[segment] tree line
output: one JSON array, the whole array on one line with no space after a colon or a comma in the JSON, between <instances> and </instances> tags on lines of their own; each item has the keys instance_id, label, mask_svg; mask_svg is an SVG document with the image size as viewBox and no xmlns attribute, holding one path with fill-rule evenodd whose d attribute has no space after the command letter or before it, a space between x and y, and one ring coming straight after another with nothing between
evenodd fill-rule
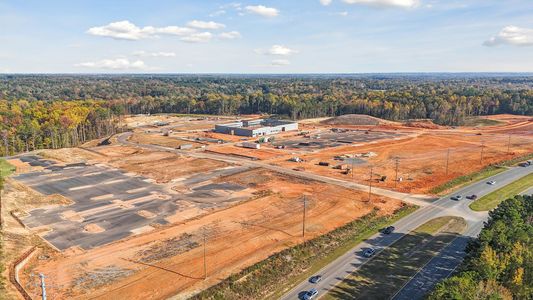
<instances>
[{"instance_id":1,"label":"tree line","mask_svg":"<svg viewBox=\"0 0 533 300\"><path fill-rule=\"evenodd\" d=\"M106 101L85 100L63 101L37 101L18 100L14 101L0 100L0 156L12 155L21 152L45 148L58 148L75 146L86 141L102 137L114 133L117 129L118 120L119 116Z\"/></svg>"},{"instance_id":2,"label":"tree line","mask_svg":"<svg viewBox=\"0 0 533 300\"><path fill-rule=\"evenodd\" d=\"M433 292L427 298L431 300L450 299L533 299L533 196L517 196L503 202L495 209L489 213L489 218L477 239L470 243L467 249L467 255L458 274L445 280L437 285Z\"/></svg>"},{"instance_id":3,"label":"tree line","mask_svg":"<svg viewBox=\"0 0 533 300\"><path fill-rule=\"evenodd\" d=\"M15 100L22 99L30 101L41 100L45 101L62 100L88 100L92 99L109 101L114 111L136 114L173 113L194 113L228 115L258 113L276 114L294 119L342 115L351 113L366 114L391 120L420 119L431 119L440 124L449 125L462 125L469 116L504 113L533 115L533 76L511 76L483 74L465 75L434 74L430 75L395 75L372 75L174 75L12 75L0 76L0 99Z\"/></svg>"}]
</instances>

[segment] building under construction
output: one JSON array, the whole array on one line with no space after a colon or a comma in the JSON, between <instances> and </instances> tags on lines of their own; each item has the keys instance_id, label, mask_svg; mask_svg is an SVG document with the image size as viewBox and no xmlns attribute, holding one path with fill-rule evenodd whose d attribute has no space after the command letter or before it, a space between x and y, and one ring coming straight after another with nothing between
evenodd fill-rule
<instances>
[{"instance_id":1,"label":"building under construction","mask_svg":"<svg viewBox=\"0 0 533 300\"><path fill-rule=\"evenodd\" d=\"M220 133L242 136L253 137L277 134L281 132L289 131L298 130L298 123L293 121L288 120L266 119L256 119L252 120L244 120L231 123L221 124L215 124L215 132Z\"/></svg>"}]
</instances>

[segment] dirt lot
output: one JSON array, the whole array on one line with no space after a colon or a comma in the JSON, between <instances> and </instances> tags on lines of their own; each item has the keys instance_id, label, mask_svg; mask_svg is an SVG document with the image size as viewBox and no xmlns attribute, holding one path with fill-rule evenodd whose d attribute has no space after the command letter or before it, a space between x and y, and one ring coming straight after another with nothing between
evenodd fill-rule
<instances>
[{"instance_id":1,"label":"dirt lot","mask_svg":"<svg viewBox=\"0 0 533 300\"><path fill-rule=\"evenodd\" d=\"M50 288L49 295L53 299L163 299L178 293L182 297L216 283L233 273L303 240L301 236L302 196L308 194L306 238L313 238L366 214L377 207L382 214L389 214L402 205L401 201L375 196L369 204L367 193L354 191L323 183L296 178L262 169L256 169L211 159L189 157L191 152L179 154L119 145L115 138L110 146L87 145L89 149L64 149L41 152L46 158L58 160L62 165L80 162L119 169L129 176L142 175L148 182L162 186L164 191L176 197L176 213L165 218L166 223L146 230L137 227L127 238L89 249L72 248L60 253L51 251L36 234L25 229L8 213L12 210L26 211L49 204L67 204L69 199L53 195L44 197L15 182L6 197L8 201L2 212L7 220L8 232L13 236L5 242L11 258L31 245L44 244L44 255L36 255L24 271L23 282L35 298L39 290L33 285L36 273L45 271ZM126 121L136 129L133 138L140 142L175 147L181 142L177 137L186 139L205 138L197 143L219 153L252 155L268 163L352 181L352 173L332 167L342 164L354 166L353 181L368 184L371 166L373 185L403 191L422 193L455 177L476 171L486 165L533 152L533 122L530 117L501 115L487 117L502 122L497 125L462 127L409 127L404 124L389 123L376 125L325 125L315 122L303 124L300 130L308 132L299 136L297 131L276 136L276 144L298 139L305 135L326 137L328 145L314 148L278 149L267 145L259 151L235 146L242 138L206 132L194 132L199 128L211 127L222 119L210 118L138 116ZM126 209L136 209L134 218L157 218L157 214L148 207L138 207L133 203ZM333 127L360 131L358 135L342 136L343 142L331 134ZM16 161L18 169L25 172L41 170ZM165 138L159 133L164 126L179 132ZM84 227L87 234L102 234L101 227ZM334 156L359 154L346 161L334 160ZM204 279L204 235L208 279ZM287 161L295 155L305 159L300 163ZM156 121L168 121L170 125L154 126ZM401 182L395 183L396 165ZM319 162L328 162L330 166L318 166ZM231 143L218 144L218 138ZM447 150L450 154L446 173Z\"/></svg>"},{"instance_id":2,"label":"dirt lot","mask_svg":"<svg viewBox=\"0 0 533 300\"><path fill-rule=\"evenodd\" d=\"M353 181L368 184L371 166L373 185L388 188L394 188L400 191L416 193L427 193L430 189L456 177L477 171L488 165L533 152L533 122L529 118L502 116L502 120L508 121L504 125L475 128L440 129L436 130L420 129L408 129L400 128L400 132L405 132L408 138L396 140L380 140L372 143L326 148L318 152L306 154L299 156L305 162L297 163L288 161L286 157L269 160L274 164L290 168L302 168L306 171L328 176L352 180L352 171L343 174L343 170L332 168L343 164L347 168L352 168L352 160L342 161L334 160L334 156L345 155L362 154L373 152L376 156L358 158L354 160ZM398 161L398 177L402 177L402 182L396 182L396 161ZM328 162L331 166L318 166L319 162ZM446 174L446 164L449 149L448 174ZM510 151L507 151L509 144L509 134L511 134ZM383 175L387 177L385 181L380 181ZM387 125L389 130L394 129Z\"/></svg>"},{"instance_id":3,"label":"dirt lot","mask_svg":"<svg viewBox=\"0 0 533 300\"><path fill-rule=\"evenodd\" d=\"M43 240L39 237L37 232L28 230L16 219L25 215L24 211L32 208L43 207L55 204L68 204L69 200L57 195L44 196L11 179L7 179L4 190L2 194L2 220L3 224L2 239L3 252L0 258L0 263L6 267L3 274L4 278L8 278L9 266L11 262L19 258L23 253L27 251L33 246L38 246L42 250L43 256L53 252L52 248ZM5 295L5 299L18 299L19 293L11 284L7 283L6 286L9 294ZM36 282L31 278L32 283Z\"/></svg>"},{"instance_id":4,"label":"dirt lot","mask_svg":"<svg viewBox=\"0 0 533 300\"><path fill-rule=\"evenodd\" d=\"M86 299L89 293L98 299L158 299L167 297L179 292L184 295L213 284L232 273L267 257L271 254L301 241L302 192L309 193L307 208L308 212L306 239L322 234L370 212L375 207L380 208L380 213L389 214L402 205L400 201L375 197L371 203L366 202L366 193L352 191L325 184L290 177L261 169L255 169L218 178L215 182L235 183L255 190L255 197L248 201L187 221L163 228L155 232L143 234L89 251L55 254L50 260L31 263L30 273L46 271L50 285L57 286L55 297ZM207 241L206 248L207 280L203 280L203 237L205 232Z\"/></svg>"},{"instance_id":5,"label":"dirt lot","mask_svg":"<svg viewBox=\"0 0 533 300\"><path fill-rule=\"evenodd\" d=\"M265 160L287 155L286 151L282 151L275 149L267 148L263 147L262 149L255 149L245 148L237 144L235 145L225 145L214 147L210 147L208 151L215 153L240 156L262 160Z\"/></svg>"},{"instance_id":6,"label":"dirt lot","mask_svg":"<svg viewBox=\"0 0 533 300\"><path fill-rule=\"evenodd\" d=\"M159 133L151 133L153 134L139 132L135 132L130 139L131 142L146 144L158 145L167 147L176 148L183 145L192 145L193 148L199 148L203 144L192 141L179 138L174 136L174 134L170 134L169 136L164 136Z\"/></svg>"},{"instance_id":7,"label":"dirt lot","mask_svg":"<svg viewBox=\"0 0 533 300\"><path fill-rule=\"evenodd\" d=\"M159 183L166 183L172 180L176 180L186 175L200 173L219 168L227 167L228 163L206 159L198 159L189 157L181 156L166 152L149 151L135 147L117 146L94 147L92 150L104 156L103 158L99 158L101 162L105 162L114 167L145 176L154 180Z\"/></svg>"}]
</instances>

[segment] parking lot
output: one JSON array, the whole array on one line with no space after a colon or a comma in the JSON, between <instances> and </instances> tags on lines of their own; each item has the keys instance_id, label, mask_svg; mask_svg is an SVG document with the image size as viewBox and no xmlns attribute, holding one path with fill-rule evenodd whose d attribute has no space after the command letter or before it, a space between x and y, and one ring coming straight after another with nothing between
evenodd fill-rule
<instances>
[{"instance_id":1,"label":"parking lot","mask_svg":"<svg viewBox=\"0 0 533 300\"><path fill-rule=\"evenodd\" d=\"M249 194L245 186L221 182L213 183L218 177L230 175L245 171L247 167L227 167L200 174L196 174L176 183L177 192L169 192L164 185L159 185L144 177L134 175L103 165L93 165L82 163L60 165L37 156L27 155L18 159L34 167L43 167L41 171L17 175L13 178L21 182L44 195L59 194L72 201L70 205L45 207L32 210L21 221L31 229L48 229L42 237L59 250L63 250L76 246L86 250L119 240L134 234L151 230L160 225L168 224L170 220L181 220L180 212L188 209L199 210L226 206L232 203L248 199Z\"/></svg>"},{"instance_id":2,"label":"parking lot","mask_svg":"<svg viewBox=\"0 0 533 300\"><path fill-rule=\"evenodd\" d=\"M272 145L277 146L283 146L292 149L311 150L315 150L333 147L344 146L350 144L366 143L383 139L390 139L399 138L404 134L390 132L378 131L354 130L344 130L337 132L330 131L323 133L310 135L307 137L303 136L284 140L277 141Z\"/></svg>"}]
</instances>

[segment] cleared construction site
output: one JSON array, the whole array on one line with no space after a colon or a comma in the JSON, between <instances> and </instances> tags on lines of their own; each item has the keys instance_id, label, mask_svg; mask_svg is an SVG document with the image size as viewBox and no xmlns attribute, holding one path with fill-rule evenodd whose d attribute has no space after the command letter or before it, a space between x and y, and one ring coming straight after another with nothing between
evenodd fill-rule
<instances>
[{"instance_id":1,"label":"cleared construction site","mask_svg":"<svg viewBox=\"0 0 533 300\"><path fill-rule=\"evenodd\" d=\"M175 296L184 299L278 252L329 232L372 212L387 217L408 204L389 195L371 193L364 187L371 185L395 192L425 194L449 180L501 162L533 152L533 120L527 117L505 115L489 117L498 121L498 125L479 127L446 127L416 123L368 122L356 117L283 124L297 126L263 133L226 132L217 125L241 121L235 117L179 117L162 115L158 116L131 116L126 121L131 131L75 148L41 151L9 158L9 162L17 168L4 194L2 215L9 238L5 244L14 261L30 249L35 252L18 269L19 284L33 298L40 298L40 289L35 283L40 273L45 273L51 299L164 299ZM430 202L433 197L420 197L420 201ZM353 182L364 188L354 188Z\"/></svg>"}]
</instances>

